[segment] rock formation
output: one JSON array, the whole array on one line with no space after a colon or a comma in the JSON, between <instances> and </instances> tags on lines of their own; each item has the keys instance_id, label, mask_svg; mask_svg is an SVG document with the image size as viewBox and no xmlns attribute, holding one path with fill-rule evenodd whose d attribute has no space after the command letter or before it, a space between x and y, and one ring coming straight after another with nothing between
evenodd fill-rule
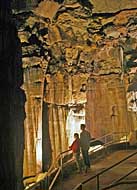
<instances>
[{"instance_id":1,"label":"rock formation","mask_svg":"<svg viewBox=\"0 0 137 190\"><path fill-rule=\"evenodd\" d=\"M136 50L137 52L137 2L134 0L128 0L112 1L110 6L109 1L101 0L103 1L89 0L85 1L79 0L65 1L41 1L35 9L19 12L14 15L18 28L18 34L20 38L22 46L22 50L24 75L24 87L27 99L26 105L25 136L25 159L24 175L33 175L42 170L47 169L61 151L68 149L68 144L69 138L66 124L70 111L79 114L78 118L82 109L86 107L86 123L91 133L96 137L104 135L110 132L125 132L134 131L135 127L129 125L129 116L133 114L128 112L126 97L129 85L131 85L133 79L136 75L137 59ZM123 137L123 135L119 135L119 139ZM134 116L130 119L135 121Z\"/></svg>"}]
</instances>

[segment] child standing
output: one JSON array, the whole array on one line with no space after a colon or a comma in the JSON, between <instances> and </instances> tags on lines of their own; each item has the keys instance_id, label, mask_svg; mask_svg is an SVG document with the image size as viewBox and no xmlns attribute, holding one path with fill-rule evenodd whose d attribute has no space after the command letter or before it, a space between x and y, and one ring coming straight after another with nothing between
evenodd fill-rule
<instances>
[{"instance_id":1,"label":"child standing","mask_svg":"<svg viewBox=\"0 0 137 190\"><path fill-rule=\"evenodd\" d=\"M73 151L73 155L75 159L75 160L78 170L79 174L81 172L80 157L80 143L79 134L78 133L74 133L74 140L72 144L69 148Z\"/></svg>"}]
</instances>

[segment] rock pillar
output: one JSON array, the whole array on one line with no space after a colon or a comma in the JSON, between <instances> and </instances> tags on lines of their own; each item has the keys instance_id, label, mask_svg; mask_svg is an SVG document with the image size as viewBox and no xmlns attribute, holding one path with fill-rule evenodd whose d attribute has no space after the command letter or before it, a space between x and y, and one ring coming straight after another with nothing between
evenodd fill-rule
<instances>
[{"instance_id":1,"label":"rock pillar","mask_svg":"<svg viewBox=\"0 0 137 190\"><path fill-rule=\"evenodd\" d=\"M90 77L89 81L88 81L87 102L87 110L86 119L87 125L91 132L94 137L100 137L109 133L114 132L120 133L120 137L124 136L123 132L128 132L128 116L127 109L126 96L124 84L122 80L120 78L118 74L113 74L109 75L95 76Z\"/></svg>"}]
</instances>

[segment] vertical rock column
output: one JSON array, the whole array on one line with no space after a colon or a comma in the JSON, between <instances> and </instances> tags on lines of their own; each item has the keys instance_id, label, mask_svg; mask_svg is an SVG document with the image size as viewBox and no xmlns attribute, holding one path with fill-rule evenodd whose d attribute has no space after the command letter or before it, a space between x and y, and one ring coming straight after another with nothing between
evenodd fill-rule
<instances>
[{"instance_id":1,"label":"vertical rock column","mask_svg":"<svg viewBox=\"0 0 137 190\"><path fill-rule=\"evenodd\" d=\"M0 64L0 185L1 189L8 190L23 190L23 184L22 180L23 176L23 159L24 139L24 135L23 124L25 116L24 107L25 100L25 96L23 91L20 87L23 81L21 65L21 52L20 43L18 38L16 29L15 24L11 21L10 6L10 1L1 1L0 4Z\"/></svg>"},{"instance_id":2,"label":"vertical rock column","mask_svg":"<svg viewBox=\"0 0 137 190\"><path fill-rule=\"evenodd\" d=\"M119 75L115 74L110 74L112 75L100 76L93 76L89 79L87 97L87 113L86 120L88 127L92 133L93 137L100 137L106 134L113 132L128 132L128 117L126 99L125 87L120 78ZM120 134L120 137L124 136L124 134Z\"/></svg>"},{"instance_id":3,"label":"vertical rock column","mask_svg":"<svg viewBox=\"0 0 137 190\"><path fill-rule=\"evenodd\" d=\"M74 127L74 131L71 128L73 124L73 121L70 122L68 127L67 125L67 121L69 114L70 109L70 105L74 106L76 109L80 111L79 109L79 105L84 105L86 101L86 93L81 91L82 84L85 84L87 80L88 76L88 74L69 75L65 73L57 72L59 73L52 75L48 75L47 73L46 78L47 82L45 95L44 99L44 103L45 107L43 113L43 132L46 133L46 130L49 136L44 137L43 142L44 140L43 146L45 151L43 155L45 154L44 159L45 157L44 165L46 169L46 166L49 162L48 158L52 156L52 159L49 161L56 161L56 158L60 152L62 152L68 149L69 144L69 137L67 132L68 128L69 130L75 132L79 127L79 132L80 130L80 126L78 125L72 127ZM50 150L50 156L49 153L47 154L46 150ZM47 146L50 145L49 147Z\"/></svg>"},{"instance_id":4,"label":"vertical rock column","mask_svg":"<svg viewBox=\"0 0 137 190\"><path fill-rule=\"evenodd\" d=\"M86 121L88 126L94 137L100 137L109 133L115 132L120 133L120 137L118 134L118 140L125 135L124 133L128 131L128 115L127 111L126 92L126 86L123 79L124 78L123 73L123 56L118 45L113 45L108 43L102 48L100 48L98 52L96 52L94 59L94 67L93 74L89 78L88 82L87 97L87 106Z\"/></svg>"},{"instance_id":5,"label":"vertical rock column","mask_svg":"<svg viewBox=\"0 0 137 190\"><path fill-rule=\"evenodd\" d=\"M68 141L66 133L66 126L67 112L68 112L65 102L66 104L67 94L68 92L65 85L64 81L64 77L62 74L58 74L54 76L48 76L47 78L46 95L44 101L44 107L47 110L43 110L43 132L48 134L50 136L46 137L46 135L43 140L43 155L45 158L45 162L43 159L44 168L47 168L49 162L54 162L59 153L65 150L67 150L68 146ZM50 147L50 154L46 152ZM50 160L49 161L47 160L50 155ZM48 149L47 145L49 145L50 142L50 146Z\"/></svg>"},{"instance_id":6,"label":"vertical rock column","mask_svg":"<svg viewBox=\"0 0 137 190\"><path fill-rule=\"evenodd\" d=\"M27 116L25 122L25 142L24 169L24 176L28 176L35 175L39 172L41 171L42 167L42 111L43 91L43 75L42 70L39 66L35 66L37 67L24 68L24 88L26 95L26 101L25 108Z\"/></svg>"}]
</instances>

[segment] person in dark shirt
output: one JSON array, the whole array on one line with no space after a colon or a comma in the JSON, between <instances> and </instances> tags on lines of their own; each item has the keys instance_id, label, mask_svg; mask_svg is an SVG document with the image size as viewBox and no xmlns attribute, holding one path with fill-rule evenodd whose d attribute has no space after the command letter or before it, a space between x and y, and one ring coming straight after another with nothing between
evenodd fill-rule
<instances>
[{"instance_id":1,"label":"person in dark shirt","mask_svg":"<svg viewBox=\"0 0 137 190\"><path fill-rule=\"evenodd\" d=\"M73 153L73 157L75 158L76 166L77 164L78 173L81 173L81 169L80 158L80 143L79 134L78 133L74 133L74 140L70 147L69 147L72 151Z\"/></svg>"},{"instance_id":2,"label":"person in dark shirt","mask_svg":"<svg viewBox=\"0 0 137 190\"><path fill-rule=\"evenodd\" d=\"M84 128L86 128L85 124L81 124L80 127L82 132L80 134L80 145L83 159L85 167L85 172L86 174L89 167L90 169L90 160L88 152L89 151L91 136L89 132Z\"/></svg>"}]
</instances>

